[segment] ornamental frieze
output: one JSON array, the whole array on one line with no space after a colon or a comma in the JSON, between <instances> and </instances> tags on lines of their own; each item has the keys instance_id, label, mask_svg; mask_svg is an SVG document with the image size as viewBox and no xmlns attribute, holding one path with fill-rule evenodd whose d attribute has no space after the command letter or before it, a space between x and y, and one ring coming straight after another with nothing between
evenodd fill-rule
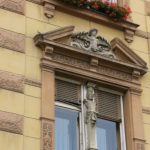
<instances>
[{"instance_id":1,"label":"ornamental frieze","mask_svg":"<svg viewBox=\"0 0 150 150\"><path fill-rule=\"evenodd\" d=\"M90 67L89 63L82 60L77 59L70 57L58 54L54 54L53 59L54 60L58 62L72 66L73 66L83 69L88 69L86 70L90 69Z\"/></svg>"},{"instance_id":2,"label":"ornamental frieze","mask_svg":"<svg viewBox=\"0 0 150 150\"><path fill-rule=\"evenodd\" d=\"M89 63L82 60L80 60L70 57L58 54L54 54L53 56L53 60L54 60L60 63L75 67L86 70L89 70L90 72L90 67L91 67ZM97 66L97 70L96 68L97 73L99 73L103 75L106 75L111 77L118 78L124 80L130 81L132 80L132 76L130 74L116 70L106 67L102 66Z\"/></svg>"},{"instance_id":3,"label":"ornamental frieze","mask_svg":"<svg viewBox=\"0 0 150 150\"><path fill-rule=\"evenodd\" d=\"M23 134L23 116L11 113L4 112L0 111L0 130L13 133L19 134Z\"/></svg>"}]
</instances>

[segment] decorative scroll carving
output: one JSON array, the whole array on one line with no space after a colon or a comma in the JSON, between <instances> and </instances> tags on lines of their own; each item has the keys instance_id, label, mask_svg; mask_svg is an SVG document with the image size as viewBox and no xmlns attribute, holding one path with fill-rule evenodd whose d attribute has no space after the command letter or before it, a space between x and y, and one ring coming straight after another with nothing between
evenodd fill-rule
<instances>
[{"instance_id":1,"label":"decorative scroll carving","mask_svg":"<svg viewBox=\"0 0 150 150\"><path fill-rule=\"evenodd\" d=\"M53 137L52 138L53 130L53 125L51 121L47 119L42 119L42 150L51 150L52 149L52 145Z\"/></svg>"},{"instance_id":2,"label":"decorative scroll carving","mask_svg":"<svg viewBox=\"0 0 150 150\"><path fill-rule=\"evenodd\" d=\"M10 49L15 51L24 52L25 46L25 36L21 34L10 31L5 30L1 28L0 29L0 47L2 47Z\"/></svg>"},{"instance_id":3,"label":"decorative scroll carving","mask_svg":"<svg viewBox=\"0 0 150 150\"><path fill-rule=\"evenodd\" d=\"M8 72L4 71L0 71L0 88L4 88L5 89L14 91L22 93L24 92L24 77L20 75L18 75Z\"/></svg>"},{"instance_id":4,"label":"decorative scroll carving","mask_svg":"<svg viewBox=\"0 0 150 150\"><path fill-rule=\"evenodd\" d=\"M25 2L25 0L0 0L0 8L6 9L11 11L19 13L24 14Z\"/></svg>"},{"instance_id":5,"label":"decorative scroll carving","mask_svg":"<svg viewBox=\"0 0 150 150\"><path fill-rule=\"evenodd\" d=\"M112 50L110 45L103 37L99 36L97 36L98 30L96 29L92 29L88 32L82 32L74 34L73 34L71 38L72 38L71 46L86 50L88 51L97 53L110 58L116 58L116 57Z\"/></svg>"},{"instance_id":6,"label":"decorative scroll carving","mask_svg":"<svg viewBox=\"0 0 150 150\"><path fill-rule=\"evenodd\" d=\"M55 5L51 4L48 0L41 0L43 1L44 9L44 13L47 18L52 18L54 16L55 12Z\"/></svg>"},{"instance_id":7,"label":"decorative scroll carving","mask_svg":"<svg viewBox=\"0 0 150 150\"><path fill-rule=\"evenodd\" d=\"M22 134L23 132L23 116L15 114L4 112L0 111L0 130L14 133L18 134Z\"/></svg>"}]
</instances>

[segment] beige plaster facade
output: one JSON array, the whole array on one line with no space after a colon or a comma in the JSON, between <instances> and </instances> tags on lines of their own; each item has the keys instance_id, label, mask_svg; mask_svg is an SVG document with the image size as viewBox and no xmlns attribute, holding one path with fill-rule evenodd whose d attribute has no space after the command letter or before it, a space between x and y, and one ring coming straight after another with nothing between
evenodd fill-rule
<instances>
[{"instance_id":1,"label":"beige plaster facade","mask_svg":"<svg viewBox=\"0 0 150 150\"><path fill-rule=\"evenodd\" d=\"M89 29L94 28L98 29L99 34L106 38L108 41L112 41L112 46L115 38L120 39L127 46L131 49L147 63L147 73L141 69L135 76L138 74L138 79L130 81L124 81L116 75L116 79L111 79L112 86L117 80L118 87L126 85L125 89L121 90L127 90L126 97L127 99L125 104L127 116L131 117L126 119L128 145L127 150L150 150L150 67L150 0L129 0L128 2L133 12L131 15L131 19L135 25L134 24L131 30L131 24L128 26L116 24L110 26L109 21L103 18L93 19L89 17L83 17L85 14L81 17L62 9L50 0L45 1L35 0L0 0L0 89L0 149L5 150L54 150L54 97L54 89L55 85L54 81L55 75L55 68L64 67L64 70L70 71L70 68L65 65L56 64L52 61L45 59L41 60L47 53L51 54L56 51L58 47L62 49L61 45L55 45L55 41L49 44L55 46L43 52L40 46L37 46L33 39L38 33L46 33L64 27L73 26L75 27L73 31L67 31L68 35L72 32L89 31ZM91 66L93 67L87 75L83 70L84 77L92 77L95 81L99 82L108 77L97 75L94 76L92 71L95 69L95 62L101 58L91 56ZM44 123L49 130L45 131L52 137L48 137L50 141L50 145L47 149L44 142ZM135 62L144 63L138 58L133 56ZM79 68L71 71L76 71L80 77L81 70ZM136 106L132 111L128 108L132 105ZM114 43L114 48L116 48L117 43L117 39ZM130 134L130 130L134 130L134 135ZM137 29L135 28L136 24L140 25ZM141 115L138 119L136 113ZM65 49L70 49L66 45ZM130 78L131 72L127 78ZM59 33L64 37L63 33Z\"/></svg>"}]
</instances>

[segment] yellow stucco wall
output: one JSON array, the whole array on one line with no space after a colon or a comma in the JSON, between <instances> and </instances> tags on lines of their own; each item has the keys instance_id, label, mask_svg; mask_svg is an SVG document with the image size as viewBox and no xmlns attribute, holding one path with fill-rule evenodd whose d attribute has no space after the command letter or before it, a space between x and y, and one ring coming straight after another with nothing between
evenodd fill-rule
<instances>
[{"instance_id":1,"label":"yellow stucco wall","mask_svg":"<svg viewBox=\"0 0 150 150\"><path fill-rule=\"evenodd\" d=\"M39 32L45 32L53 30L63 26L74 25L75 27L75 31L89 30L91 28L96 28L99 30L99 34L103 36L110 41L115 37L119 37L121 39L125 42L124 35L122 31L89 21L82 18L77 17L57 11L54 18L48 20L44 15L43 10L43 6L33 3L26 1L25 6L25 15L21 15L4 9L0 9L0 28L2 28L19 33L24 34L26 38L25 45L25 53L21 53L6 49L0 47L0 70L3 70L18 74L25 75L25 77L38 81L41 81L41 74L39 65L41 56L41 50L36 47L35 46L32 38ZM22 94L2 89L0 91L0 110L3 111L19 114L24 116L24 128L23 135L19 135L11 133L0 131L0 149L5 150L40 150L40 108L41 88L32 86L25 85L25 94ZM148 73L143 77L142 82L143 93L141 99L143 107L150 107L150 47L148 47L148 40L141 37L135 36L133 43L129 44L126 41L126 44L130 47L140 56L147 62L149 69ZM139 29L146 32L150 32L150 16L146 16L145 11L145 7L144 0L130 0L130 5L133 11L132 18L134 22L140 24ZM146 114L143 114L144 121L143 119L145 133L146 145L146 150L150 150L150 115Z\"/></svg>"}]
</instances>

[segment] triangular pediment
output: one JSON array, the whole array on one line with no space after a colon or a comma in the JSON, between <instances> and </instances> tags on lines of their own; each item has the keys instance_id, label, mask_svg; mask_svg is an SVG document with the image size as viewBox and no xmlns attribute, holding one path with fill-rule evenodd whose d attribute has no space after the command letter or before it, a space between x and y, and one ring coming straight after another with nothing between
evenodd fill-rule
<instances>
[{"instance_id":1,"label":"triangular pediment","mask_svg":"<svg viewBox=\"0 0 150 150\"><path fill-rule=\"evenodd\" d=\"M74 30L74 26L66 26L68 27L63 27L55 30L53 31L48 32L43 34L43 38L50 41L55 41L61 43L59 42L64 43L69 43L69 40L71 36L72 35Z\"/></svg>"},{"instance_id":2,"label":"triangular pediment","mask_svg":"<svg viewBox=\"0 0 150 150\"><path fill-rule=\"evenodd\" d=\"M110 63L117 64L119 65L128 67L136 70L140 70L141 74L142 74L146 73L147 69L147 65L145 61L141 58L130 48L122 41L118 38L115 38L109 43L106 39L99 35L97 35L98 31L97 29L92 29L88 31L84 32L85 31L82 32L74 33L74 26L66 26L68 27L63 27L56 30L45 33L41 33L37 34L34 38L35 44L43 49L45 46L49 45L55 47L59 47L59 51L61 49L66 50L67 53L78 53L80 58L80 56L84 56L93 57L97 59L102 59L109 62ZM47 53L52 53L53 51L54 50L49 50L51 51Z\"/></svg>"},{"instance_id":3,"label":"triangular pediment","mask_svg":"<svg viewBox=\"0 0 150 150\"><path fill-rule=\"evenodd\" d=\"M123 42L118 38L113 39L111 42L110 41L112 49L114 52L118 60L121 61L128 63L134 64L142 67L146 67L146 62L141 58L130 48Z\"/></svg>"}]
</instances>

